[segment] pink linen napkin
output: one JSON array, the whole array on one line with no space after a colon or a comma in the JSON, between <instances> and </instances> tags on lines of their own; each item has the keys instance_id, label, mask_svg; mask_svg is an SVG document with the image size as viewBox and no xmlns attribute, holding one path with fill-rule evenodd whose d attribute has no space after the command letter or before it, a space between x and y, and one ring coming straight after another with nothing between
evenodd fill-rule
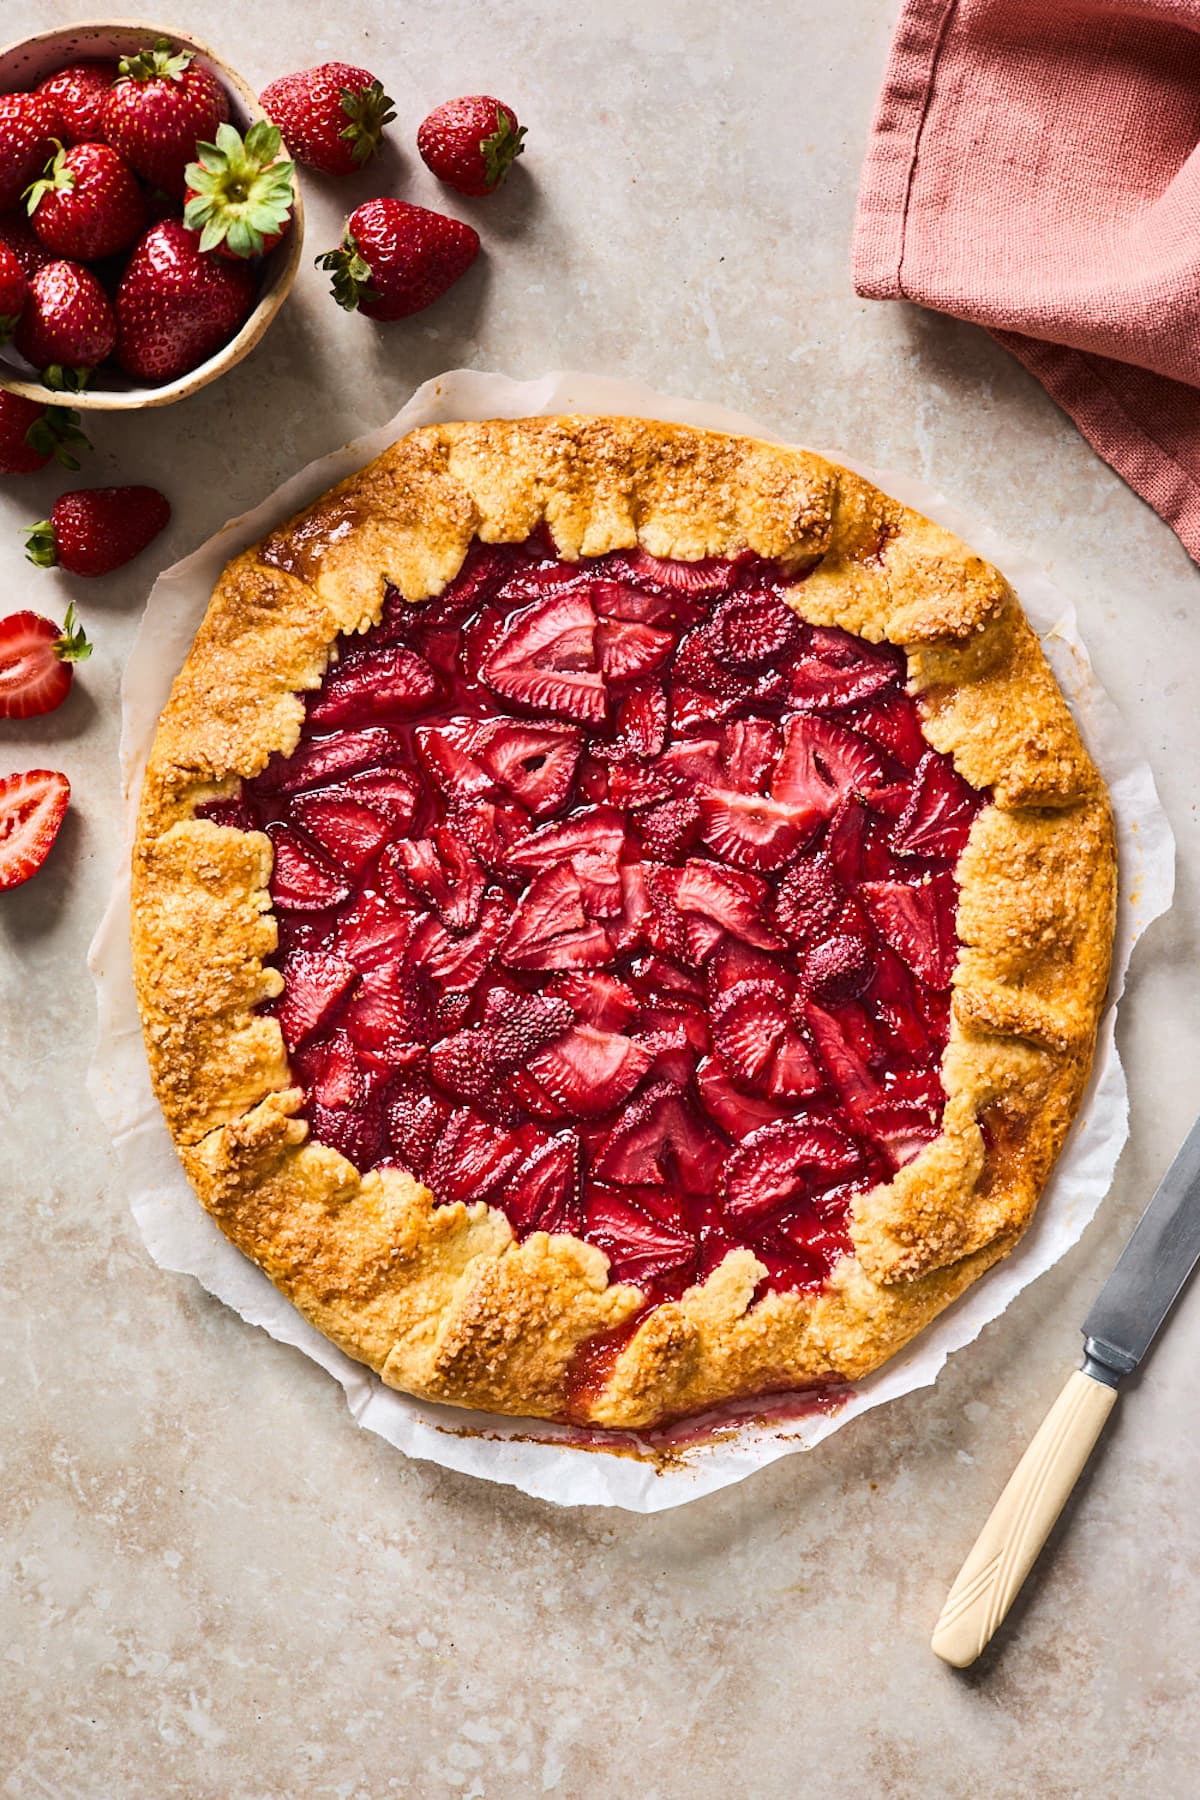
<instances>
[{"instance_id":1,"label":"pink linen napkin","mask_svg":"<svg viewBox=\"0 0 1200 1800\"><path fill-rule=\"evenodd\" d=\"M873 127L859 198L853 256L855 290L866 297L906 299L983 325L1033 372L1105 460L1173 527L1191 557L1200 563L1200 0L904 0Z\"/></svg>"}]
</instances>

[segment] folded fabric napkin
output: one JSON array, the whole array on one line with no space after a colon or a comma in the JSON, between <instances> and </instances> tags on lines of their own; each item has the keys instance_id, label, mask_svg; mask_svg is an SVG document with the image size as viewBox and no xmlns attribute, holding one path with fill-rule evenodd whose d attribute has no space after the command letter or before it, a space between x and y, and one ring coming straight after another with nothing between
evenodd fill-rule
<instances>
[{"instance_id":1,"label":"folded fabric napkin","mask_svg":"<svg viewBox=\"0 0 1200 1800\"><path fill-rule=\"evenodd\" d=\"M874 123L860 192L853 253L855 288L865 297L906 299L983 325L1030 369L1108 463L1171 525L1194 560L1200 556L1200 0L904 0Z\"/></svg>"}]
</instances>

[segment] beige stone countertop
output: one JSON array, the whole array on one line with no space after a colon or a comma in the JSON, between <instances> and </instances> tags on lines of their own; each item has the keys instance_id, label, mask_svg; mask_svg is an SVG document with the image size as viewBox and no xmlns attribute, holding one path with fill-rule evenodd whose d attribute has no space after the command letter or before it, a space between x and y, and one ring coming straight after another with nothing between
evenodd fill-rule
<instances>
[{"instance_id":1,"label":"beige stone countertop","mask_svg":"<svg viewBox=\"0 0 1200 1800\"><path fill-rule=\"evenodd\" d=\"M1195 1702L1200 1645L1200 1448L1195 1430L1200 1291L1187 1297L1112 1429L1001 1643L966 1676L933 1659L927 1637L958 1563L1079 1350L1078 1323L1198 1106L1197 573L1167 528L1120 483L1020 367L976 328L852 296L847 257L857 175L896 0L639 1L501 4L212 0L175 16L259 84L292 67L336 57L378 72L399 107L386 158L344 184L308 180L308 245L296 291L260 349L228 377L171 410L96 422L83 481L160 481L175 507L167 534L125 572L87 584L25 564L19 527L45 514L64 483L50 472L1 485L2 609L79 604L97 649L60 713L0 730L0 766L61 765L76 796L52 866L0 905L0 1434L0 1793L15 1800L372 1800L384 1796L891 1797L1189 1800L1200 1791ZM563 1510L407 1460L351 1422L336 1388L310 1361L253 1331L188 1280L162 1273L143 1250L83 1082L95 1026L85 953L120 853L116 741L121 665L153 575L315 455L388 418L422 379L456 364L532 376L553 365L625 375L748 410L784 433L932 480L1045 565L1075 604L1098 669L1149 756L1180 843L1178 902L1138 949L1120 1034L1132 1088L1132 1137L1111 1196L1077 1248L950 1363L938 1382L723 1494L659 1517ZM502 195L460 207L484 232L487 253L447 300L412 321L381 328L338 312L312 263L352 204L382 190L456 211L415 157L415 126L436 102L482 88L512 102L529 128L528 155ZM4 0L5 39L69 19L61 0Z\"/></svg>"}]
</instances>

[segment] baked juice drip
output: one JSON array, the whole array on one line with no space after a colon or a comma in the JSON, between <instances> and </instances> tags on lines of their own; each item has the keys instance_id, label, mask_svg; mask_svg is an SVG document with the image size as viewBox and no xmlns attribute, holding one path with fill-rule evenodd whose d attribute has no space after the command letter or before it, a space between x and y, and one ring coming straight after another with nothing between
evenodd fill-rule
<instances>
[{"instance_id":1,"label":"baked juice drip","mask_svg":"<svg viewBox=\"0 0 1200 1800\"><path fill-rule=\"evenodd\" d=\"M270 834L283 995L274 1004L312 1135L363 1169L398 1163L424 1180L440 1202L487 1200L523 1238L535 1230L573 1233L605 1251L613 1275L661 1302L703 1279L733 1246L750 1246L768 1270L763 1288L816 1289L846 1250L849 1197L889 1178L940 1131L957 899L954 869L982 799L926 741L898 650L800 621L781 596L800 578L752 558L666 563L637 550L568 564L541 535L520 546L475 545L444 595L413 606L390 590L378 628L346 640L308 706L299 746L203 816Z\"/></svg>"}]
</instances>

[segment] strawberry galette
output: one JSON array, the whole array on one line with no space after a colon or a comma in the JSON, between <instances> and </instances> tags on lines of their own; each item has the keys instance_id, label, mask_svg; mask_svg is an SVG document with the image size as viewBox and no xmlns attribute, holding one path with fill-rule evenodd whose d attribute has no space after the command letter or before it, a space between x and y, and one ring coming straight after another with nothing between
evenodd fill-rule
<instances>
[{"instance_id":1,"label":"strawberry galette","mask_svg":"<svg viewBox=\"0 0 1200 1800\"><path fill-rule=\"evenodd\" d=\"M134 950L146 1041L159 1098L190 1178L219 1225L324 1332L396 1387L458 1405L612 1425L642 1426L738 1397L856 1378L885 1359L1016 1242L1030 1217L1084 1088L1107 977L1116 870L1109 801L1011 589L964 545L845 471L791 449L641 420L572 418L439 426L418 431L227 568L163 716L146 777L134 863Z\"/></svg>"}]
</instances>

